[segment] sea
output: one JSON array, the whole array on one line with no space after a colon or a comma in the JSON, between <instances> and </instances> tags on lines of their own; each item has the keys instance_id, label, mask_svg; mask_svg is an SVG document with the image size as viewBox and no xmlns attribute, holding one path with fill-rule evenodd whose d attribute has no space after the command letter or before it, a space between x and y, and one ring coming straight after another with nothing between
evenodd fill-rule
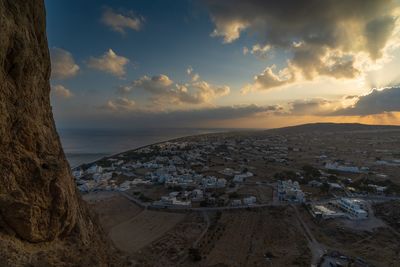
<instances>
[{"instance_id":1,"label":"sea","mask_svg":"<svg viewBox=\"0 0 400 267\"><path fill-rule=\"evenodd\" d=\"M163 128L161 129L149 128L147 129L73 129L58 129L58 131L65 154L69 163L72 168L80 165L84 163L89 163L97 160L103 157L130 150L155 143L182 137L203 134L225 132L236 130L235 129L195 128Z\"/></svg>"}]
</instances>

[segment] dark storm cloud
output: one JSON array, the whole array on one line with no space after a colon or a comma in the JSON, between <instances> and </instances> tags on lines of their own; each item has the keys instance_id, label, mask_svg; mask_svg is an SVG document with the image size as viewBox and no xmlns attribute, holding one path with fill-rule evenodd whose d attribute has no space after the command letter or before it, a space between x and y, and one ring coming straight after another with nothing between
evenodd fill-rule
<instances>
[{"instance_id":1,"label":"dark storm cloud","mask_svg":"<svg viewBox=\"0 0 400 267\"><path fill-rule=\"evenodd\" d=\"M400 86L378 90L374 90L370 93L364 96L360 96L356 103L351 107L335 111L330 115L343 115L347 116L360 115L358 116L378 114L386 112L400 112Z\"/></svg>"}]
</instances>

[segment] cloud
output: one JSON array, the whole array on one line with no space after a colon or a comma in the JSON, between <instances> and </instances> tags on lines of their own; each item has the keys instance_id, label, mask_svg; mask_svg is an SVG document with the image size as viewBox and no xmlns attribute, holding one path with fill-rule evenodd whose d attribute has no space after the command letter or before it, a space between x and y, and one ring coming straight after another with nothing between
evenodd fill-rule
<instances>
[{"instance_id":1,"label":"cloud","mask_svg":"<svg viewBox=\"0 0 400 267\"><path fill-rule=\"evenodd\" d=\"M252 84L248 84L240 91L244 94L252 91L261 90L267 90L276 87L291 83L296 79L290 68L284 68L277 73L273 72L276 67L275 65L270 66L272 67L268 67L260 74L255 76Z\"/></svg>"},{"instance_id":2,"label":"cloud","mask_svg":"<svg viewBox=\"0 0 400 267\"><path fill-rule=\"evenodd\" d=\"M223 20L215 20L214 18L214 23L215 22L217 27L214 30L211 34L212 37L223 37L223 42L226 43L230 43L239 38L240 34L240 32L247 28L249 24L242 21L232 21L226 22L222 19Z\"/></svg>"},{"instance_id":3,"label":"cloud","mask_svg":"<svg viewBox=\"0 0 400 267\"><path fill-rule=\"evenodd\" d=\"M186 72L188 75L192 75L193 71L193 68L190 66L189 66L186 71Z\"/></svg>"},{"instance_id":4,"label":"cloud","mask_svg":"<svg viewBox=\"0 0 400 267\"><path fill-rule=\"evenodd\" d=\"M69 98L73 96L72 92L68 89L66 88L62 85L56 85L52 87L52 90L57 97L65 98Z\"/></svg>"},{"instance_id":5,"label":"cloud","mask_svg":"<svg viewBox=\"0 0 400 267\"><path fill-rule=\"evenodd\" d=\"M141 88L153 94L162 94L171 89L171 85L172 86L174 82L166 75L160 74L161 75L156 75L151 77L145 76L142 77L138 79L133 82L133 88Z\"/></svg>"},{"instance_id":6,"label":"cloud","mask_svg":"<svg viewBox=\"0 0 400 267\"><path fill-rule=\"evenodd\" d=\"M200 78L199 74L195 73L195 75L194 73L191 79L193 83L194 82L195 82L199 80Z\"/></svg>"},{"instance_id":7,"label":"cloud","mask_svg":"<svg viewBox=\"0 0 400 267\"><path fill-rule=\"evenodd\" d=\"M246 55L249 53L254 55L260 58L267 58L268 55L272 48L270 45L266 45L262 46L259 44L254 44L250 50L248 47L244 47L243 50L243 54Z\"/></svg>"},{"instance_id":8,"label":"cloud","mask_svg":"<svg viewBox=\"0 0 400 267\"><path fill-rule=\"evenodd\" d=\"M131 11L125 12L127 14L121 14L114 12L114 10L110 8L106 8L103 13L101 21L106 25L110 27L113 30L122 34L126 33L125 32L125 29L129 29L133 30L138 31L142 28L144 20L143 17L137 16Z\"/></svg>"},{"instance_id":9,"label":"cloud","mask_svg":"<svg viewBox=\"0 0 400 267\"><path fill-rule=\"evenodd\" d=\"M118 105L115 99L98 109L93 113L78 114L70 117L74 121L74 125L78 125L82 122L85 122L84 127L89 127L100 126L133 128L138 127L183 127L194 127L209 126L211 124L219 125L218 122L247 118L255 118L273 113L282 109L278 106L260 106L252 104L248 105L218 106L189 109L169 110L162 110L146 109L128 104L129 108L125 108L126 104ZM122 103L128 102L128 100L123 100Z\"/></svg>"},{"instance_id":10,"label":"cloud","mask_svg":"<svg viewBox=\"0 0 400 267\"><path fill-rule=\"evenodd\" d=\"M319 98L314 98L316 99L298 100L289 103L290 108L288 114L293 115L311 115L324 116L329 114L333 111L339 107L341 107L341 102L337 100L330 100Z\"/></svg>"},{"instance_id":11,"label":"cloud","mask_svg":"<svg viewBox=\"0 0 400 267\"><path fill-rule=\"evenodd\" d=\"M143 90L150 94L151 101L161 106L166 105L200 104L210 103L213 99L227 95L230 91L229 87L225 85L221 86L213 85L205 81L202 81L196 78L187 83L180 84L173 81L166 75L162 74L150 77L144 76L132 82L132 85L119 89L127 93L136 90Z\"/></svg>"},{"instance_id":12,"label":"cloud","mask_svg":"<svg viewBox=\"0 0 400 267\"><path fill-rule=\"evenodd\" d=\"M67 51L60 48L54 47L50 49L51 61L52 72L51 74L52 78L57 79L64 79L69 78L75 76L78 72L80 68L75 62L73 57L71 53Z\"/></svg>"},{"instance_id":13,"label":"cloud","mask_svg":"<svg viewBox=\"0 0 400 267\"><path fill-rule=\"evenodd\" d=\"M379 90L375 89L368 94L363 96L358 97L358 99L353 106L335 111L330 115L353 116L361 116L378 114L388 112L400 112L400 86L395 87L390 87Z\"/></svg>"},{"instance_id":14,"label":"cloud","mask_svg":"<svg viewBox=\"0 0 400 267\"><path fill-rule=\"evenodd\" d=\"M136 105L135 101L124 97L120 97L112 100L110 100L101 108L105 108L112 111L128 111L133 110L136 106Z\"/></svg>"},{"instance_id":15,"label":"cloud","mask_svg":"<svg viewBox=\"0 0 400 267\"><path fill-rule=\"evenodd\" d=\"M357 96L359 95L347 95L349 96L345 96L346 101L347 100L351 100L359 97Z\"/></svg>"},{"instance_id":16,"label":"cloud","mask_svg":"<svg viewBox=\"0 0 400 267\"><path fill-rule=\"evenodd\" d=\"M394 35L397 21L396 13L396 2L392 0L350 0L344 1L328 0L324 1L316 0L306 0L292 1L288 0L278 1L248 0L244 1L236 0L224 0L214 1L210 0L206 2L215 26L212 36L222 37L224 43L232 42L238 39L244 31L250 33L257 41L252 48L244 48L243 53L261 53L263 49L267 50L280 49L288 52L288 66L293 76L300 77L311 80L319 76L328 76L338 79L350 79L362 74L364 66L373 65L375 60L382 58L386 47L395 41ZM269 79L276 82L267 83L267 87L257 86L260 90L285 85L275 79ZM266 78L271 75L267 73Z\"/></svg>"},{"instance_id":17,"label":"cloud","mask_svg":"<svg viewBox=\"0 0 400 267\"><path fill-rule=\"evenodd\" d=\"M187 74L191 77L191 81L194 82L198 81L200 78L200 77L198 73L194 73L194 69L190 66L189 66L186 71Z\"/></svg>"},{"instance_id":18,"label":"cloud","mask_svg":"<svg viewBox=\"0 0 400 267\"><path fill-rule=\"evenodd\" d=\"M122 56L117 55L112 49L110 49L101 56L96 58L97 57L92 57L88 60L87 65L91 68L106 72L118 77L123 77L126 73L125 67L129 63L129 59Z\"/></svg>"}]
</instances>

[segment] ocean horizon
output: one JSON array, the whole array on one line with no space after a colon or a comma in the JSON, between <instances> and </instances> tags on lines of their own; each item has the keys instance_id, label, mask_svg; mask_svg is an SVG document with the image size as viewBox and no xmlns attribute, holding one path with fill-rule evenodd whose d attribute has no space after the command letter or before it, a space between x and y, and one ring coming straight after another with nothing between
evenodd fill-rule
<instances>
[{"instance_id":1,"label":"ocean horizon","mask_svg":"<svg viewBox=\"0 0 400 267\"><path fill-rule=\"evenodd\" d=\"M135 129L65 129L62 128L57 130L67 159L71 167L79 166L80 164L93 162L103 157L119 153L155 143L182 137L195 135L243 130L244 129L226 128L157 128Z\"/></svg>"}]
</instances>

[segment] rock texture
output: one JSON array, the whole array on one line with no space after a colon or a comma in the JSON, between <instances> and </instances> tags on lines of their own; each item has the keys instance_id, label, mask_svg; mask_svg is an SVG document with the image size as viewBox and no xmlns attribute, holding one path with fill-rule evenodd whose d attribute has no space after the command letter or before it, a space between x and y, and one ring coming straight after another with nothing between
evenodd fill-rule
<instances>
[{"instance_id":1,"label":"rock texture","mask_svg":"<svg viewBox=\"0 0 400 267\"><path fill-rule=\"evenodd\" d=\"M29 264L39 266L68 264L74 262L79 266L83 257L90 258L90 266L102 265L110 263L110 248L84 205L78 195L56 131L51 109L49 96L50 90L49 80L51 68L46 36L45 11L43 0L0 0L0 266L13 266Z\"/></svg>"},{"instance_id":2,"label":"rock texture","mask_svg":"<svg viewBox=\"0 0 400 267\"><path fill-rule=\"evenodd\" d=\"M0 202L1 218L6 225L20 237L31 242L38 242L52 240L62 234L68 234L75 225L77 220L78 203L72 179L56 132L51 110L49 97L50 87L49 83L50 63L45 32L45 17L43 1L33 1L11 0L1 2L0 30L1 34L0 55L1 68L0 79L0 165L1 175Z\"/></svg>"}]
</instances>

